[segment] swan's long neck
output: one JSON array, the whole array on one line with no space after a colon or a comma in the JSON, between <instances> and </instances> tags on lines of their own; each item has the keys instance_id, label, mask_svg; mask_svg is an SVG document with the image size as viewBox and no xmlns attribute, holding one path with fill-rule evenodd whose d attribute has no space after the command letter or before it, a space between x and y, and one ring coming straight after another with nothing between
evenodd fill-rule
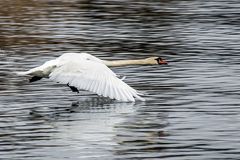
<instances>
[{"instance_id":1,"label":"swan's long neck","mask_svg":"<svg viewBox=\"0 0 240 160\"><path fill-rule=\"evenodd\" d=\"M111 61L107 60L103 60L103 63L108 66L111 67L125 66L130 65L145 65L149 64L149 60L148 62L147 59L139 59L137 60L115 60Z\"/></svg>"}]
</instances>

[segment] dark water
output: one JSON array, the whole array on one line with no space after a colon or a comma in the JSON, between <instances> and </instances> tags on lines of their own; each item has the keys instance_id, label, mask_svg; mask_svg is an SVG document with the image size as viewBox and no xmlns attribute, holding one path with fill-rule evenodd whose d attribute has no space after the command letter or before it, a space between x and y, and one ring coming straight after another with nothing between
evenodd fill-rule
<instances>
[{"instance_id":1,"label":"dark water","mask_svg":"<svg viewBox=\"0 0 240 160\"><path fill-rule=\"evenodd\" d=\"M0 159L13 160L37 160L116 159L165 159L169 160L240 159L240 74L240 4L238 0L163 0L159 1L149 0L130 1L124 0L119 1L111 0L44 0L40 1L30 0L15 1L9 0L0 0L0 7L0 107ZM29 84L26 79L14 76L11 72L29 69L67 52L82 52L87 52L104 59L122 59L141 58L156 55L162 56L171 63L167 66L140 66L114 68L113 70L118 74L127 76L126 82L135 88L142 91L146 94L147 102L125 103L110 102L95 95L84 91L77 95L73 93L66 87L47 80Z\"/></svg>"}]
</instances>

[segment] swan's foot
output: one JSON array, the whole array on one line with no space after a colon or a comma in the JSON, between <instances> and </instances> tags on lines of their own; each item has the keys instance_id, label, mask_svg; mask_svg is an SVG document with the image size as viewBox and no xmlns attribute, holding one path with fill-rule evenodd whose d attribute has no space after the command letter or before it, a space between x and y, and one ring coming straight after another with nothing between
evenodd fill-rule
<instances>
[{"instance_id":1,"label":"swan's foot","mask_svg":"<svg viewBox=\"0 0 240 160\"><path fill-rule=\"evenodd\" d=\"M67 86L73 91L71 92L75 92L79 93L79 91L76 87L72 86L71 87L68 83Z\"/></svg>"},{"instance_id":2,"label":"swan's foot","mask_svg":"<svg viewBox=\"0 0 240 160\"><path fill-rule=\"evenodd\" d=\"M37 81L42 79L42 77L34 76L30 78L29 81L30 83L33 82Z\"/></svg>"}]
</instances>

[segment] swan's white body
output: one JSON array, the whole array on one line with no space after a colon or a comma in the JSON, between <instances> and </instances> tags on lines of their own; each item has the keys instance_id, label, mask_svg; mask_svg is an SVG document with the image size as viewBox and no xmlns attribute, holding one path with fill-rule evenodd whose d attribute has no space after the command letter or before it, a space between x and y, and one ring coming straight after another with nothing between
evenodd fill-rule
<instances>
[{"instance_id":1,"label":"swan's white body","mask_svg":"<svg viewBox=\"0 0 240 160\"><path fill-rule=\"evenodd\" d=\"M76 87L77 89L81 89L90 91L102 96L107 97L121 101L135 101L135 98L139 100L144 101L144 99L138 95L139 93L116 76L116 74L109 69L104 63L105 62L89 54L83 53L66 53L61 56L55 59L56 60L51 60L46 62L42 65L38 67L32 69L26 72L19 72L18 75L28 75L47 78L60 83L65 84Z\"/></svg>"}]
</instances>

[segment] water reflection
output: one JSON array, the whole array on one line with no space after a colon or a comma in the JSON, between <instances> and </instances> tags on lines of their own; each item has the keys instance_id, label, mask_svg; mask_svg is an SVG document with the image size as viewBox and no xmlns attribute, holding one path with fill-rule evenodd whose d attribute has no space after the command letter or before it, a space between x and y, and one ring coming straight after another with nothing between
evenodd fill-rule
<instances>
[{"instance_id":1,"label":"water reflection","mask_svg":"<svg viewBox=\"0 0 240 160\"><path fill-rule=\"evenodd\" d=\"M17 158L36 158L40 155L45 156L52 153L56 154L55 157L61 157L70 153L64 148L69 146L80 150L79 156L89 156L86 152L91 148L103 148L103 153L105 145L116 145L112 142L112 138L114 131L114 126L121 122L125 118L118 115L127 115L134 114L134 103L119 103L105 102L105 99L94 98L79 102L79 105L58 106L60 105L52 106L42 106L38 108L29 110L30 112L25 109L9 111L4 114L8 116L1 115L1 119L0 123L2 130L0 144L4 146L0 151L5 158L11 158L11 155L6 153L10 152L13 154L18 154ZM41 153L41 149L56 147L60 150L51 152L50 149L48 153ZM31 156L28 155L29 151L33 153ZM101 156L103 154L99 151L98 151Z\"/></svg>"}]
</instances>

